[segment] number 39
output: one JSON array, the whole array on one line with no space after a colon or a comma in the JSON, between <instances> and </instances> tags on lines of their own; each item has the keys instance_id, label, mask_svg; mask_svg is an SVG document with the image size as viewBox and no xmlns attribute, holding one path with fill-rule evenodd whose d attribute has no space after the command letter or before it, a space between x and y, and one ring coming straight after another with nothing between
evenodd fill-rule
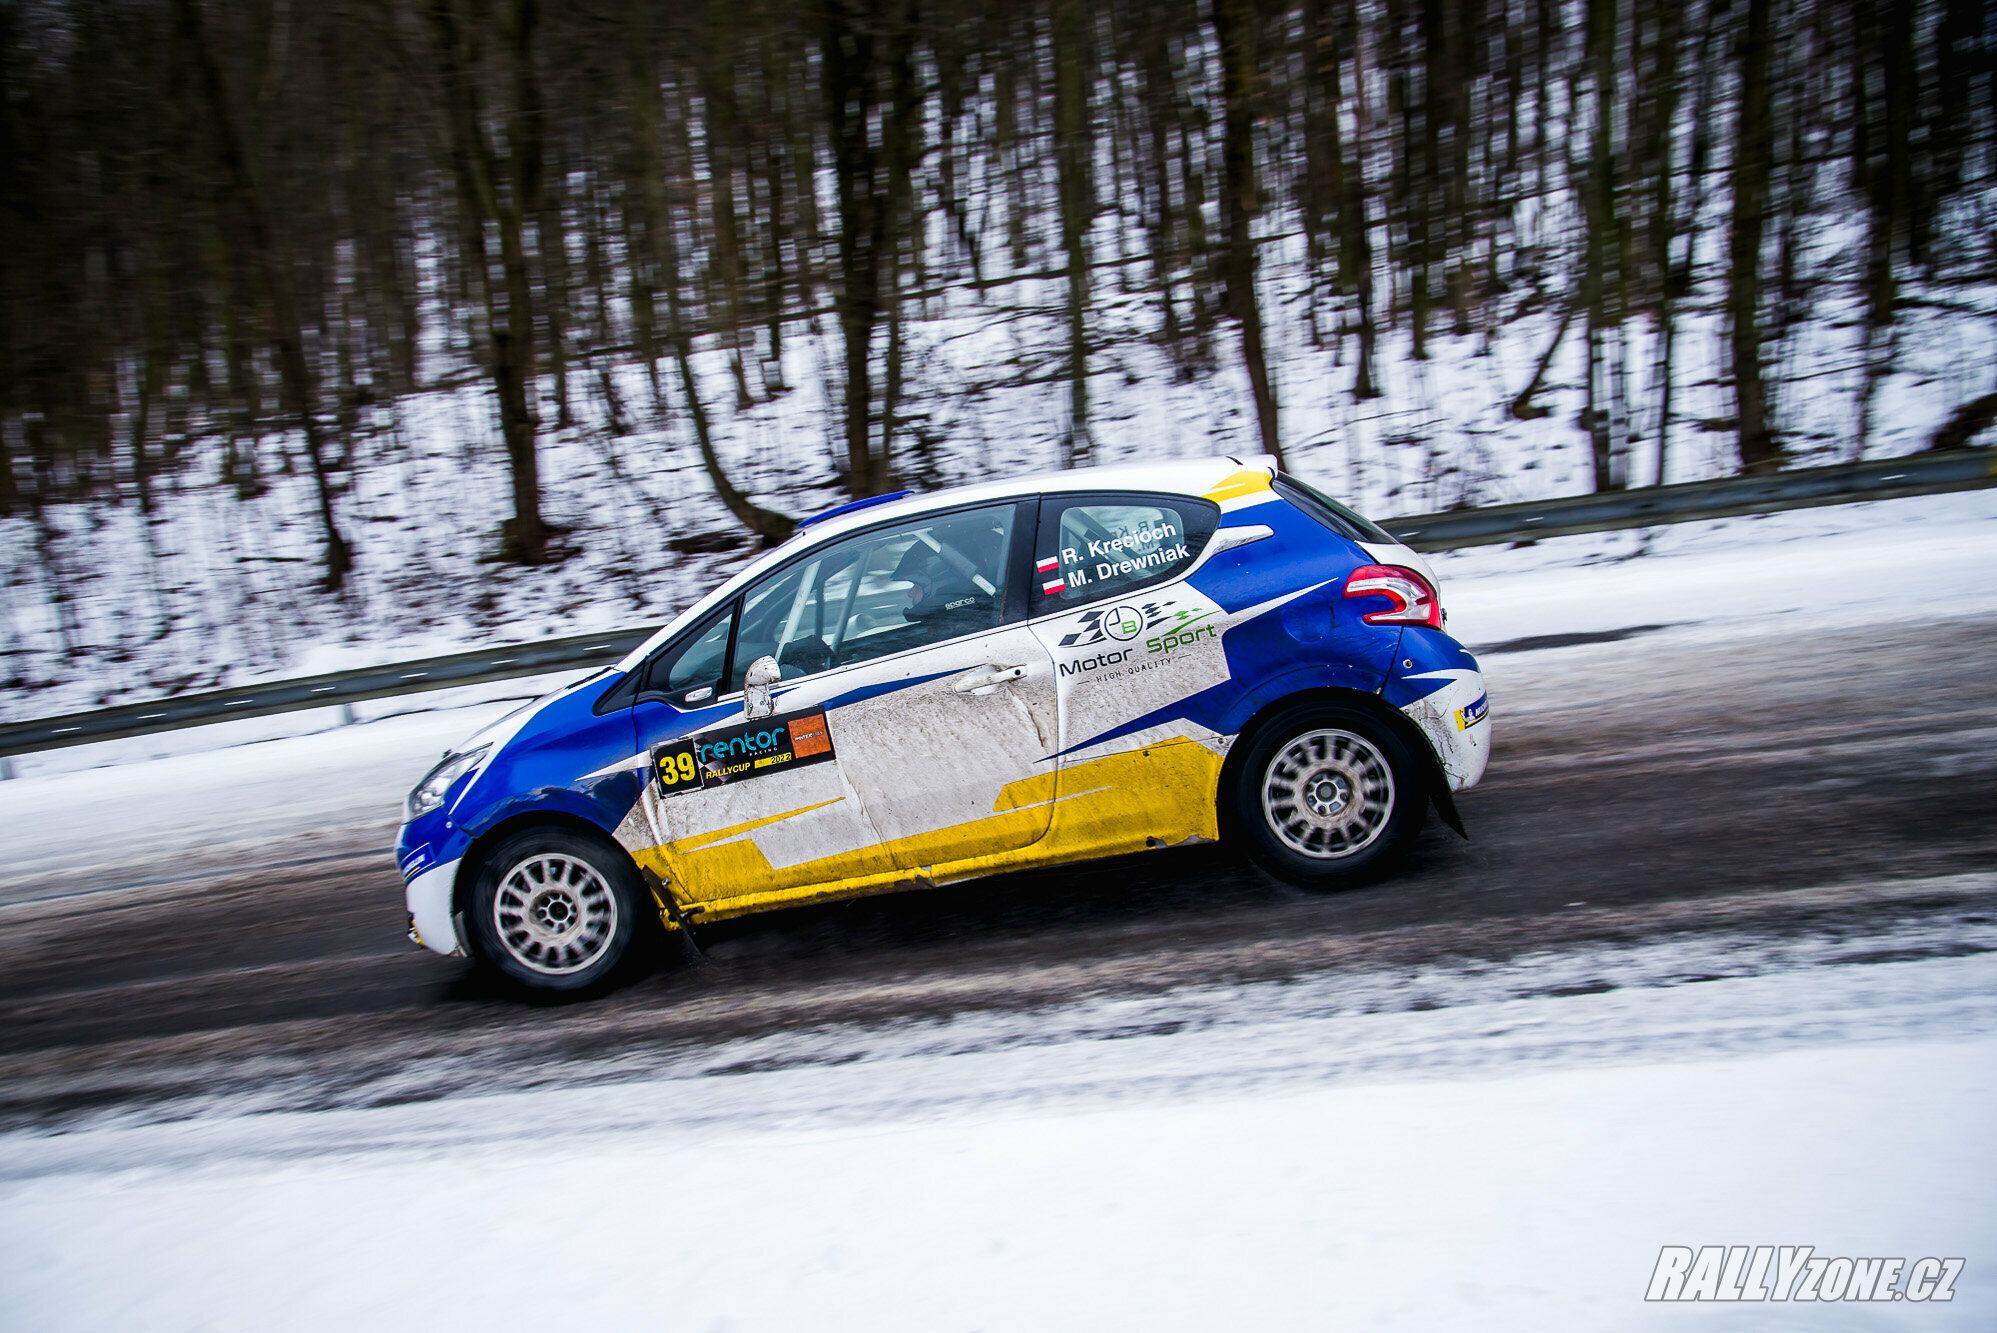
<instances>
[{"instance_id":1,"label":"number 39","mask_svg":"<svg viewBox=\"0 0 1997 1333\"><path fill-rule=\"evenodd\" d=\"M660 768L662 785L673 786L685 782L692 782L697 778L697 772L693 756L690 752L682 752L676 755L662 757Z\"/></svg>"}]
</instances>

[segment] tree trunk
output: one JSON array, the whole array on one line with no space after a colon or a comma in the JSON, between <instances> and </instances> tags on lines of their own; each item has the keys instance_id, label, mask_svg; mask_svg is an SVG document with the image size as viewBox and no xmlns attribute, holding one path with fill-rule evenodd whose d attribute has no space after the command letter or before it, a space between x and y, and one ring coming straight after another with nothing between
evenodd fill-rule
<instances>
[{"instance_id":1,"label":"tree trunk","mask_svg":"<svg viewBox=\"0 0 1997 1333\"><path fill-rule=\"evenodd\" d=\"M673 219L668 215L661 233L663 243L662 280L666 295L668 340L673 350L682 390L694 428L703 466L720 499L731 514L771 547L785 539L796 527L795 519L758 506L727 477L715 446L708 417L692 365L692 339L681 309L677 244Z\"/></svg>"},{"instance_id":2,"label":"tree trunk","mask_svg":"<svg viewBox=\"0 0 1997 1333\"><path fill-rule=\"evenodd\" d=\"M1147 165L1153 199L1146 218L1151 249L1152 272L1160 310L1160 338L1171 357L1179 358L1181 336L1173 281L1179 257L1172 189L1171 131L1173 116L1174 87L1166 38L1158 24L1143 24L1139 34L1141 45L1141 98L1149 133Z\"/></svg>"},{"instance_id":3,"label":"tree trunk","mask_svg":"<svg viewBox=\"0 0 1997 1333\"><path fill-rule=\"evenodd\" d=\"M731 6L718 6L714 49L708 55L702 85L705 105L704 124L713 230L713 268L721 283L723 309L719 323L730 353L731 372L735 381L738 413L754 406L755 398L748 381L742 345L745 268L741 226L735 199L739 114L733 64L735 48Z\"/></svg>"},{"instance_id":4,"label":"tree trunk","mask_svg":"<svg viewBox=\"0 0 1997 1333\"><path fill-rule=\"evenodd\" d=\"M1257 411L1262 451L1282 460L1276 402L1267 364L1255 280L1257 258L1250 223L1259 210L1253 146L1254 127L1259 108L1259 70L1256 49L1256 15L1252 0L1213 0L1212 18L1221 49L1224 111L1223 132L1224 209L1226 232L1225 288L1228 311L1240 323L1244 358Z\"/></svg>"},{"instance_id":5,"label":"tree trunk","mask_svg":"<svg viewBox=\"0 0 1997 1333\"><path fill-rule=\"evenodd\" d=\"M1374 312L1374 264L1365 169L1365 156L1369 118L1365 112L1366 89L1357 37L1358 20L1356 0L1346 0L1334 22L1335 41L1327 64L1332 192L1338 213L1339 267L1342 285L1354 294L1358 324L1359 353L1352 393L1357 400L1368 400L1381 396L1374 377L1378 326ZM1343 101L1342 66L1348 54L1354 63L1357 113L1352 155L1348 161L1338 129L1339 109Z\"/></svg>"},{"instance_id":6,"label":"tree trunk","mask_svg":"<svg viewBox=\"0 0 1997 1333\"><path fill-rule=\"evenodd\" d=\"M1779 467L1780 451L1772 431L1762 359L1760 311L1762 291L1761 261L1772 167L1772 126L1770 88L1771 0L1748 0L1746 20L1740 43L1740 86L1729 244L1728 310L1730 369L1735 383L1739 458L1743 473L1766 473Z\"/></svg>"},{"instance_id":7,"label":"tree trunk","mask_svg":"<svg viewBox=\"0 0 1997 1333\"><path fill-rule=\"evenodd\" d=\"M873 452L874 491L885 491L891 483L895 445L905 388L905 329L902 295L904 275L918 267L922 250L920 219L915 205L913 171L920 154L921 97L915 64L916 0L892 0L880 10L877 25L886 28L890 42L886 70L888 98L880 133L884 194L874 213L882 228L876 252L882 291L881 304L888 323L878 449Z\"/></svg>"},{"instance_id":8,"label":"tree trunk","mask_svg":"<svg viewBox=\"0 0 1997 1333\"><path fill-rule=\"evenodd\" d=\"M271 317L272 339L288 404L299 419L314 480L318 513L326 547L324 589L339 591L353 563L352 551L335 520L323 429L319 421L316 382L304 348L304 337L291 267L281 258L255 176L232 114L221 71L206 36L197 0L175 0L178 31L194 66L213 125L222 166L225 197L259 275Z\"/></svg>"},{"instance_id":9,"label":"tree trunk","mask_svg":"<svg viewBox=\"0 0 1997 1333\"><path fill-rule=\"evenodd\" d=\"M1086 465L1091 454L1087 354L1090 266L1088 232L1093 214L1092 166L1093 140L1090 126L1088 16L1085 0L1058 0L1053 22L1054 122L1060 221L1067 274L1067 327L1070 416L1062 450L1063 467Z\"/></svg>"},{"instance_id":10,"label":"tree trunk","mask_svg":"<svg viewBox=\"0 0 1997 1333\"><path fill-rule=\"evenodd\" d=\"M881 162L869 135L879 99L876 87L873 29L864 13L854 13L859 0L820 0L821 73L836 186L838 274L834 305L844 345L845 391L843 421L847 489L857 499L884 490L871 447L871 361L873 333L880 314L880 266L885 229L880 186Z\"/></svg>"},{"instance_id":11,"label":"tree trunk","mask_svg":"<svg viewBox=\"0 0 1997 1333\"><path fill-rule=\"evenodd\" d=\"M1674 128L1682 89L1679 60L1682 37L1682 0L1652 0L1652 14L1658 29L1652 71L1657 82L1651 128L1650 168L1655 172L1649 239L1656 291L1656 323L1659 345L1656 367L1658 398L1655 485L1665 485L1670 450L1674 389L1677 280L1673 270L1672 243L1676 233Z\"/></svg>"},{"instance_id":12,"label":"tree trunk","mask_svg":"<svg viewBox=\"0 0 1997 1333\"><path fill-rule=\"evenodd\" d=\"M765 391L773 393L787 392L783 366L783 322L787 289L792 285L788 274L786 252L792 244L794 220L787 190L790 107L786 66L776 57L776 42L766 35L762 41L764 112L767 127L764 142L764 174L769 195L766 275L764 297L768 339Z\"/></svg>"},{"instance_id":13,"label":"tree trunk","mask_svg":"<svg viewBox=\"0 0 1997 1333\"><path fill-rule=\"evenodd\" d=\"M457 182L467 265L484 306L488 336L487 365L497 398L515 513L503 524L499 557L512 563L539 564L548 558L548 531L541 515L535 418L528 397L534 366L532 290L523 237L523 220L537 209L540 198L544 123L532 61L539 14L537 0L513 0L503 27L511 69L512 107L508 122L510 190L501 190L499 159L486 137L471 61L453 0L432 0L429 15L435 53L441 71L453 171ZM484 235L489 220L500 238L501 283L494 285Z\"/></svg>"},{"instance_id":14,"label":"tree trunk","mask_svg":"<svg viewBox=\"0 0 1997 1333\"><path fill-rule=\"evenodd\" d=\"M130 436L131 465L137 501L142 515L149 518L153 512L152 478L153 466L148 446L152 420L163 385L164 364L162 350L150 341L144 353L139 379L137 399L132 416Z\"/></svg>"},{"instance_id":15,"label":"tree trunk","mask_svg":"<svg viewBox=\"0 0 1997 1333\"><path fill-rule=\"evenodd\" d=\"M666 299L666 341L671 348L705 472L720 499L733 516L770 546L794 531L795 520L758 506L732 483L720 459L692 363L693 340L681 307L678 247L672 205L664 198L656 159L659 129L660 87L651 70L649 34L645 24L646 0L631 0L627 12L626 69L631 129L630 160L637 195L644 215L645 250L637 257L650 267Z\"/></svg>"},{"instance_id":16,"label":"tree trunk","mask_svg":"<svg viewBox=\"0 0 1997 1333\"><path fill-rule=\"evenodd\" d=\"M545 351L553 381L558 429L570 429L576 424L570 395L568 342L571 299L570 264L563 200L559 189L548 187L544 181L535 219L536 244L546 289L544 317L547 332Z\"/></svg>"},{"instance_id":17,"label":"tree trunk","mask_svg":"<svg viewBox=\"0 0 1997 1333\"><path fill-rule=\"evenodd\" d=\"M545 121L534 64L539 20L539 0L514 0L505 30L512 65L513 105L508 131L511 198L490 192L500 239L506 291L504 336L494 330L493 375L499 394L514 506L500 549L501 558L523 564L542 564L548 557L548 530L542 517L537 445L538 422L531 399L535 378L535 339L534 288L525 246L524 226L542 210Z\"/></svg>"},{"instance_id":18,"label":"tree trunk","mask_svg":"<svg viewBox=\"0 0 1997 1333\"><path fill-rule=\"evenodd\" d=\"M1586 312L1587 378L1585 420L1590 442L1593 487L1597 491L1620 490L1625 486L1615 435L1617 397L1609 388L1615 372L1605 359L1605 344L1620 358L1621 338L1610 336L1609 291L1620 254L1613 133L1616 92L1615 47L1619 8L1617 0L1589 0L1587 15L1588 68L1594 91L1594 118L1589 165L1585 184L1586 224L1582 294Z\"/></svg>"},{"instance_id":19,"label":"tree trunk","mask_svg":"<svg viewBox=\"0 0 1997 1333\"><path fill-rule=\"evenodd\" d=\"M1902 4L1860 7L1858 48L1860 55L1852 73L1857 105L1855 180L1867 197L1869 216L1864 279L1863 372L1853 458L1862 457L1869 442L1877 387L1889 375L1894 355L1898 257L1907 240L1913 211L1911 145L1917 89L1913 47L1914 6ZM1876 59L1880 97L1871 97L1868 82Z\"/></svg>"}]
</instances>

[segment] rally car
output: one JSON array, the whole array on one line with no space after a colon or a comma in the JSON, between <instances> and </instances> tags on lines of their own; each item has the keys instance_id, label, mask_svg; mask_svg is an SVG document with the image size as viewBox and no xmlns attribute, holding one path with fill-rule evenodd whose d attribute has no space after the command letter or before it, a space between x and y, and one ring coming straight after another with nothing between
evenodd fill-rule
<instances>
[{"instance_id":1,"label":"rally car","mask_svg":"<svg viewBox=\"0 0 1997 1333\"><path fill-rule=\"evenodd\" d=\"M671 931L757 911L1232 837L1270 872L1310 886L1351 884L1387 871L1406 851L1431 807L1461 833L1452 794L1479 781L1489 753L1488 703L1475 658L1445 633L1436 579L1423 558L1362 517L1259 457L1108 467L855 502L809 520L618 663L499 720L444 757L410 794L398 847L413 940L440 953L473 957L524 988L560 991L598 987L618 970L647 917Z\"/></svg>"}]
</instances>

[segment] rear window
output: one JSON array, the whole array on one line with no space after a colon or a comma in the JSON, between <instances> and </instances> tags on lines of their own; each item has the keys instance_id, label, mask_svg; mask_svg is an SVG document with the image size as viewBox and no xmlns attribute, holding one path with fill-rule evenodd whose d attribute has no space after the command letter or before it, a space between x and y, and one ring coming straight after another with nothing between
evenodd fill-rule
<instances>
[{"instance_id":1,"label":"rear window","mask_svg":"<svg viewBox=\"0 0 1997 1333\"><path fill-rule=\"evenodd\" d=\"M1218 523L1218 509L1207 501L1175 496L1098 494L1046 497L1041 504L1037 538L1033 606L1045 608L1088 602L1170 580L1191 566Z\"/></svg>"},{"instance_id":2,"label":"rear window","mask_svg":"<svg viewBox=\"0 0 1997 1333\"><path fill-rule=\"evenodd\" d=\"M1402 545L1401 540L1348 507L1306 483L1286 475L1277 475L1272 484L1277 493L1333 531L1354 541L1378 544Z\"/></svg>"}]
</instances>

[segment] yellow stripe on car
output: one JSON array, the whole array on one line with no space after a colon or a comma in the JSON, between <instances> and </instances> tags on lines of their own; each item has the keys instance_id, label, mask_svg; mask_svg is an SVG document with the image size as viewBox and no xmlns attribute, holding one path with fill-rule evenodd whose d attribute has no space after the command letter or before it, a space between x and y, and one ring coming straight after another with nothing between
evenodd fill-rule
<instances>
[{"instance_id":1,"label":"yellow stripe on car","mask_svg":"<svg viewBox=\"0 0 1997 1333\"><path fill-rule=\"evenodd\" d=\"M675 850L688 852L711 846L737 836L811 812L845 799L841 796L770 816L763 817L676 841L671 845Z\"/></svg>"},{"instance_id":2,"label":"yellow stripe on car","mask_svg":"<svg viewBox=\"0 0 1997 1333\"><path fill-rule=\"evenodd\" d=\"M1271 477L1269 473L1258 469L1244 469L1228 476L1217 485L1203 494L1204 499L1225 505L1230 500L1244 499L1259 492L1271 492Z\"/></svg>"},{"instance_id":3,"label":"yellow stripe on car","mask_svg":"<svg viewBox=\"0 0 1997 1333\"><path fill-rule=\"evenodd\" d=\"M1175 738L1007 784L989 816L966 824L902 838L777 871L750 837L726 840L831 803L826 802L637 852L636 860L664 880L681 906L701 905L702 920L719 920L789 903L858 896L907 886L911 882L940 884L1019 867L1057 864L1218 837L1216 799L1222 756L1196 740ZM1022 825L1037 827L1036 807L1054 804L1049 832L1036 842L1015 846ZM955 859L937 863L934 856L955 851Z\"/></svg>"}]
</instances>

